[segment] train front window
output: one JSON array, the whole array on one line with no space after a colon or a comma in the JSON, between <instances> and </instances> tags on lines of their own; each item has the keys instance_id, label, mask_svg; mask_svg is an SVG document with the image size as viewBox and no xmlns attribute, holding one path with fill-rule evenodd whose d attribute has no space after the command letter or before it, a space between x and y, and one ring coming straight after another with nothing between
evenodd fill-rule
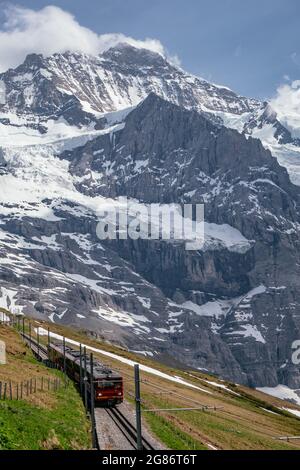
<instances>
[{"instance_id":1,"label":"train front window","mask_svg":"<svg viewBox=\"0 0 300 470\"><path fill-rule=\"evenodd\" d=\"M120 389L122 386L122 382L120 381L116 382L110 381L98 381L98 388L103 389L109 388L113 388Z\"/></svg>"}]
</instances>

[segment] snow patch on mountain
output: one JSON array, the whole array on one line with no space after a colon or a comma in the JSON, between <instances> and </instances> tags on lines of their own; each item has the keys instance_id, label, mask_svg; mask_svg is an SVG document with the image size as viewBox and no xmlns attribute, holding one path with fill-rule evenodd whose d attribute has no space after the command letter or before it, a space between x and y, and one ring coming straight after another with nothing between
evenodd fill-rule
<instances>
[{"instance_id":1,"label":"snow patch on mountain","mask_svg":"<svg viewBox=\"0 0 300 470\"><path fill-rule=\"evenodd\" d=\"M16 302L16 298L17 292L16 290L8 289L4 287L0 287L0 307L9 310L13 313L21 314L22 312L22 308L18 305L17 307Z\"/></svg>"},{"instance_id":2,"label":"snow patch on mountain","mask_svg":"<svg viewBox=\"0 0 300 470\"><path fill-rule=\"evenodd\" d=\"M257 387L257 390L277 398L284 400L290 401L295 404L300 405L300 391L294 390L290 388L285 385L280 384L275 387Z\"/></svg>"}]
</instances>

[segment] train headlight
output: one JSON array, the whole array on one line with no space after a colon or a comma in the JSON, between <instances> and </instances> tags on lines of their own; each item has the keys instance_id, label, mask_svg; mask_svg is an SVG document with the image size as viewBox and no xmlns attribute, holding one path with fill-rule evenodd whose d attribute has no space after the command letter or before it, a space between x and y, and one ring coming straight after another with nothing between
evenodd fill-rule
<instances>
[{"instance_id":1,"label":"train headlight","mask_svg":"<svg viewBox=\"0 0 300 470\"><path fill-rule=\"evenodd\" d=\"M102 393L98 392L98 396L102 396Z\"/></svg>"}]
</instances>

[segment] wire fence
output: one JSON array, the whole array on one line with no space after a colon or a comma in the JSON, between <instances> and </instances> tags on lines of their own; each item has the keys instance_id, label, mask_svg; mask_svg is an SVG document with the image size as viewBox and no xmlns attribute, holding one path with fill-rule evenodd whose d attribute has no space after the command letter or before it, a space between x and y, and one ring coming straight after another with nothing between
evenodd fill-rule
<instances>
[{"instance_id":1,"label":"wire fence","mask_svg":"<svg viewBox=\"0 0 300 470\"><path fill-rule=\"evenodd\" d=\"M63 343L64 357L63 364L52 362L49 358L47 346L50 344L50 330L48 326L48 337L45 345L40 340L39 327L35 330L32 326L31 322L26 320L23 315L13 315L0 312L0 324L6 325L15 329L19 332L24 342L31 350L36 359L49 368L60 370L64 375L64 379L60 380L59 378L52 380L48 377L43 377L35 378L15 384L11 382L0 382L0 400L9 399L23 399L34 393L41 392L48 390L57 391L62 387L66 387L73 382L67 375L66 360L66 351L65 338L63 338ZM100 446L96 429L95 412L95 400L93 376L93 354L89 355L89 363L91 368L90 381L88 380L87 375L86 364L88 356L84 347L83 355L85 367L82 363L80 369L80 384L76 383L85 406L87 416L91 422L93 448L100 450Z\"/></svg>"},{"instance_id":2,"label":"wire fence","mask_svg":"<svg viewBox=\"0 0 300 470\"><path fill-rule=\"evenodd\" d=\"M51 379L50 377L35 377L30 379L16 383L11 382L13 381L4 382L0 381L0 400L21 400L33 394L40 393L47 391L52 391L56 392L63 387L65 387L65 382L64 382L58 378Z\"/></svg>"},{"instance_id":3,"label":"wire fence","mask_svg":"<svg viewBox=\"0 0 300 470\"><path fill-rule=\"evenodd\" d=\"M52 378L48 376L40 376L38 377L32 377L19 382L11 381L0 381L0 400L21 400L33 394L42 393L46 391L50 391L55 392L59 390L63 387L67 387L70 383L69 379ZM23 316L10 315L0 311L0 324L14 328L20 333L23 340L27 346L31 347L25 339L23 333L25 330L25 324ZM41 360L38 354L32 351L36 358L49 368L58 370L59 368L57 364L55 364L48 360Z\"/></svg>"}]
</instances>

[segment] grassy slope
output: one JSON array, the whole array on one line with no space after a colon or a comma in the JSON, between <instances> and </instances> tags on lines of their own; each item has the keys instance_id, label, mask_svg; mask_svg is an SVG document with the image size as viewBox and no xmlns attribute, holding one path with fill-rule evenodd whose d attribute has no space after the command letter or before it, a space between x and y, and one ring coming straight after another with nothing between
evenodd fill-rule
<instances>
[{"instance_id":1,"label":"grassy slope","mask_svg":"<svg viewBox=\"0 0 300 470\"><path fill-rule=\"evenodd\" d=\"M136 355L109 344L90 339L81 331L56 325L50 324L51 330L70 338L142 363L153 367L174 376L179 376L203 389L197 390L145 373L141 372L142 383L143 415L145 420L155 435L165 443L167 447L174 449L201 449L214 447L220 449L300 449L300 441L286 442L275 440L274 437L300 435L300 420L280 408L284 406L291 408L300 409L293 405L248 388L220 381L202 373L176 370L153 361ZM125 380L125 390L127 401L132 401L134 389L133 384L133 372L132 367L117 361L98 354L98 358L115 369L119 369ZM222 409L203 411L167 412L148 412L147 409L160 408L197 407L201 405L218 407ZM213 380L222 385L227 385L235 394L206 383L205 380ZM47 328L48 324L39 322L41 326Z\"/></svg>"},{"instance_id":2,"label":"grassy slope","mask_svg":"<svg viewBox=\"0 0 300 470\"><path fill-rule=\"evenodd\" d=\"M89 426L81 400L72 383L66 388L62 387L57 391L38 391L34 394L27 396L22 400L10 400L0 401L0 449L79 449L90 448L90 439ZM7 326L0 325L0 338L6 342L7 354L7 365L0 365L0 381L6 381L11 380L14 388L16 383L33 378L49 378L53 381L56 377L63 378L60 372L51 370L35 360L28 348L25 347L18 334Z\"/></svg>"}]
</instances>

